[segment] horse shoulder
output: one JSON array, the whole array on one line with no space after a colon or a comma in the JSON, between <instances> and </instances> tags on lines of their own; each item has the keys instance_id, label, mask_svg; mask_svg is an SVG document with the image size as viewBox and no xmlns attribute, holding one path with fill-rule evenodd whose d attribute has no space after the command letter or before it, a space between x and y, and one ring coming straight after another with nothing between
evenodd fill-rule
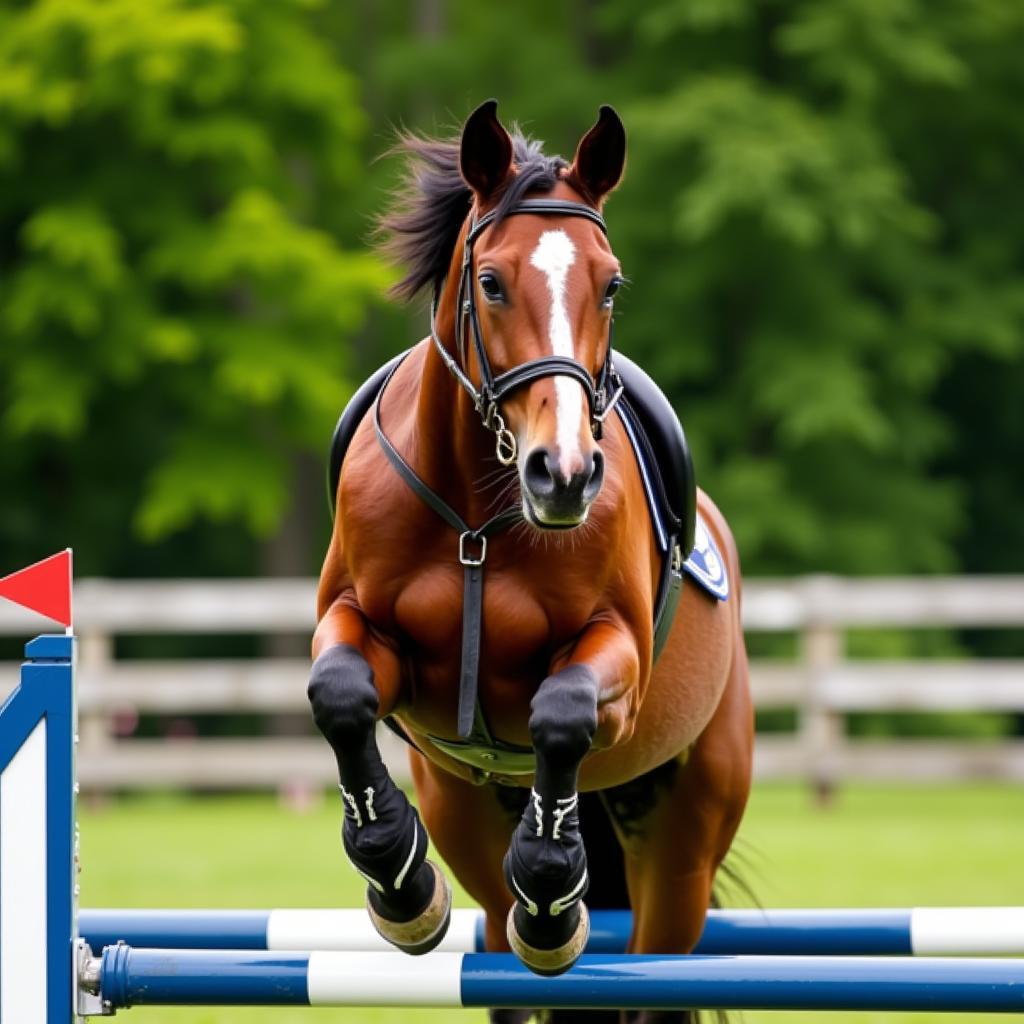
<instances>
[{"instance_id":1,"label":"horse shoulder","mask_svg":"<svg viewBox=\"0 0 1024 1024\"><path fill-rule=\"evenodd\" d=\"M359 605L378 629L402 637L419 653L448 652L458 648L463 582L456 535L410 494L379 449L371 434L369 448L358 451L348 474L343 474L341 491L347 500L344 533L347 556Z\"/></svg>"}]
</instances>

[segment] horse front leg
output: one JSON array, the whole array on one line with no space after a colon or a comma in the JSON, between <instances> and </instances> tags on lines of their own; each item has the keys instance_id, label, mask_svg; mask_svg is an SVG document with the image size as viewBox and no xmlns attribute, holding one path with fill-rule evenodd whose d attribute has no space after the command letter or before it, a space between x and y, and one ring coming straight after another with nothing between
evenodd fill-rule
<instances>
[{"instance_id":1,"label":"horse front leg","mask_svg":"<svg viewBox=\"0 0 1024 1024\"><path fill-rule=\"evenodd\" d=\"M583 952L589 935L589 916L583 900L588 884L586 856L579 826L577 783L580 765L597 740L601 747L619 742L632 732L639 661L631 638L613 634L614 643L609 644L608 625L601 624L575 646L572 662L543 681L531 703L530 732L536 758L535 779L531 797L515 830L504 861L505 880L515 899L507 920L507 935L511 948L525 965L538 974L555 975L568 970Z\"/></svg>"},{"instance_id":2,"label":"horse front leg","mask_svg":"<svg viewBox=\"0 0 1024 1024\"><path fill-rule=\"evenodd\" d=\"M452 892L440 869L426 858L428 838L415 809L389 776L374 736L380 701L372 669L360 648L344 642L325 647L314 662L308 692L315 722L333 750L337 762L344 813L342 836L344 848L352 864L367 881L367 907L372 923L381 936L406 953L422 954L436 947L448 929Z\"/></svg>"}]
</instances>

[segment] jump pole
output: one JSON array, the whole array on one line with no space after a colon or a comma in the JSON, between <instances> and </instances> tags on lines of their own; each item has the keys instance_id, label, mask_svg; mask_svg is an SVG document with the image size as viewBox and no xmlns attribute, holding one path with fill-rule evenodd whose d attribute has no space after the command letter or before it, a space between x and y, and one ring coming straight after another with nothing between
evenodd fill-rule
<instances>
[{"instance_id":1,"label":"jump pole","mask_svg":"<svg viewBox=\"0 0 1024 1024\"><path fill-rule=\"evenodd\" d=\"M403 960L398 970L394 954L321 952L311 953L143 950L122 945L106 948L101 960L88 961L83 976L109 1010L142 1005L262 1005L565 1008L863 1010L1024 1012L1024 960L840 957L584 955L568 973L551 979L532 974L510 954L438 953Z\"/></svg>"},{"instance_id":2,"label":"jump pole","mask_svg":"<svg viewBox=\"0 0 1024 1024\"><path fill-rule=\"evenodd\" d=\"M955 908L711 910L695 953L706 954L778 955L895 955L992 956L1024 953L1024 907L959 907ZM128 946L167 949L205 949L289 951L394 951L372 927L365 909L190 910L80 910L79 931L95 954L123 940ZM631 914L624 910L593 910L588 953L624 953L631 930ZM480 910L454 909L450 928L439 949L446 952L484 952L484 916Z\"/></svg>"},{"instance_id":3,"label":"jump pole","mask_svg":"<svg viewBox=\"0 0 1024 1024\"><path fill-rule=\"evenodd\" d=\"M837 1009L1024 1012L1024 960L694 955L685 957L586 954L572 971L556 979L534 976L509 954L444 952L398 961L393 953L155 950L113 945L96 959L76 934L76 910L74 638L70 634L42 636L28 643L19 686L0 709L0 1023L5 1024L58 1024L136 1004L196 1005L257 1004L560 1007Z\"/></svg>"}]
</instances>

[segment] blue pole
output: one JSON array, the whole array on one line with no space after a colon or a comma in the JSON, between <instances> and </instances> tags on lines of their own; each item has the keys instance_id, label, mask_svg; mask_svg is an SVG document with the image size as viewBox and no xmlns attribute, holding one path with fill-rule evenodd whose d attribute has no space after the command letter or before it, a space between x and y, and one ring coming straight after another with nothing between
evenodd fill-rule
<instances>
[{"instance_id":1,"label":"blue pole","mask_svg":"<svg viewBox=\"0 0 1024 1024\"><path fill-rule=\"evenodd\" d=\"M259 952L136 950L123 944L104 949L100 995L116 1009L136 1005L308 1005L308 955Z\"/></svg>"},{"instance_id":2,"label":"blue pole","mask_svg":"<svg viewBox=\"0 0 1024 1024\"><path fill-rule=\"evenodd\" d=\"M381 949L386 945L371 930L364 909L321 912L321 924L304 933L300 922L318 919L316 911L260 910L81 910L79 930L96 953L118 941L144 948L261 950L274 949ZM711 910L696 952L704 954L877 955L912 953L910 910L836 910ZM595 953L624 953L632 926L629 911L591 911L591 934L587 952ZM483 951L482 914L478 911L456 910L454 921L468 915L473 921L443 949L462 952ZM287 927L295 917L300 924Z\"/></svg>"},{"instance_id":3,"label":"blue pole","mask_svg":"<svg viewBox=\"0 0 1024 1024\"><path fill-rule=\"evenodd\" d=\"M257 910L154 910L132 909L84 909L79 912L79 931L96 955L104 948L122 942L138 948L267 950L267 928L270 912Z\"/></svg>"},{"instance_id":4,"label":"blue pole","mask_svg":"<svg viewBox=\"0 0 1024 1024\"><path fill-rule=\"evenodd\" d=\"M907 955L912 954L911 911L906 909L787 909L783 910L709 910L704 930L695 952L700 954L831 955Z\"/></svg>"},{"instance_id":5,"label":"blue pole","mask_svg":"<svg viewBox=\"0 0 1024 1024\"><path fill-rule=\"evenodd\" d=\"M563 1008L864 1010L946 1012L1024 1012L1024 962L1017 960L808 957L646 956L585 955L568 973L553 979L532 974L510 954L434 953L427 957L398 960L389 953L298 953L142 950L123 946L107 948L103 955L101 995L114 1009L135 1005L277 1005L406 1006Z\"/></svg>"},{"instance_id":6,"label":"blue pole","mask_svg":"<svg viewBox=\"0 0 1024 1024\"><path fill-rule=\"evenodd\" d=\"M599 955L581 958L578 967L559 978L547 979L532 974L506 954L478 954L465 957L462 988L463 1006L478 1006L683 1009L688 1008L721 1009L851 1010L961 1012L1024 1012L1024 965L1020 961L838 957L705 956L671 957Z\"/></svg>"}]
</instances>

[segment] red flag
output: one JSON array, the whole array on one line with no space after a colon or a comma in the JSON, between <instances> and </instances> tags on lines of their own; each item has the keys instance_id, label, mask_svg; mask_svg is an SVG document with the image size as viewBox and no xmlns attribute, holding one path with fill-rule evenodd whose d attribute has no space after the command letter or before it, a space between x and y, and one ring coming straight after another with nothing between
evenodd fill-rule
<instances>
[{"instance_id":1,"label":"red flag","mask_svg":"<svg viewBox=\"0 0 1024 1024\"><path fill-rule=\"evenodd\" d=\"M0 579L0 596L68 626L72 624L71 605L72 555L71 548L59 553Z\"/></svg>"}]
</instances>

